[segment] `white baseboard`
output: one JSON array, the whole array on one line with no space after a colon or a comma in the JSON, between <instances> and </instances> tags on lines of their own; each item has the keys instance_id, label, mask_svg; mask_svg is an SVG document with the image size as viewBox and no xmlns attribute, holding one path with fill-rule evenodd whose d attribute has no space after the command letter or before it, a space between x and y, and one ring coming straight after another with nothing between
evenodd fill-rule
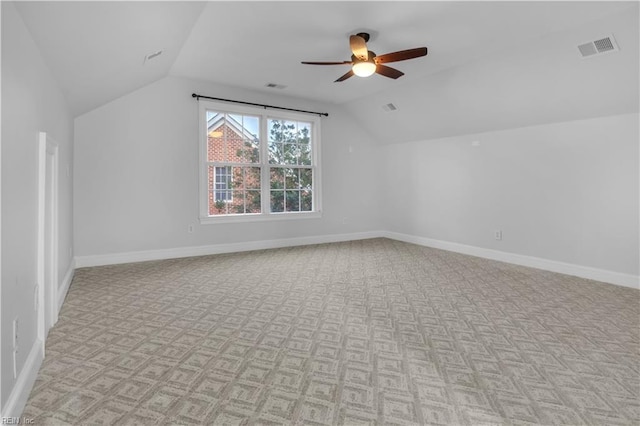
<instances>
[{"instance_id":1,"label":"white baseboard","mask_svg":"<svg viewBox=\"0 0 640 426\"><path fill-rule=\"evenodd\" d=\"M58 299L57 304L58 310L59 312L61 308L65 299L74 275L75 269L75 259L72 259L70 263L67 271L62 281L59 286L57 294L58 294Z\"/></svg>"},{"instance_id":2,"label":"white baseboard","mask_svg":"<svg viewBox=\"0 0 640 426\"><path fill-rule=\"evenodd\" d=\"M286 247L383 237L464 254L540 269L633 288L640 288L640 277L622 273L545 259L456 243L388 231L371 231L359 233L338 234L271 240L266 240L238 243L186 247L88 256L79 256L75 258L75 268L87 267L186 257Z\"/></svg>"},{"instance_id":3,"label":"white baseboard","mask_svg":"<svg viewBox=\"0 0 640 426\"><path fill-rule=\"evenodd\" d=\"M37 377L38 372L43 360L43 349L44 343L40 340L36 340L33 345L23 367L20 372L7 401L0 418L19 417L22 413L34 384Z\"/></svg>"},{"instance_id":4,"label":"white baseboard","mask_svg":"<svg viewBox=\"0 0 640 426\"><path fill-rule=\"evenodd\" d=\"M578 265L529 256L522 255L467 245L388 231L384 231L380 235L388 238L434 248L490 259L518 265L530 267L603 282L633 288L640 289L640 277L628 274Z\"/></svg>"},{"instance_id":5,"label":"white baseboard","mask_svg":"<svg viewBox=\"0 0 640 426\"><path fill-rule=\"evenodd\" d=\"M74 259L76 268L117 264L198 256L276 248L357 240L381 237L383 232L377 231L356 233L338 234L270 240L265 240L237 243L187 247L109 254L103 255L79 256Z\"/></svg>"}]
</instances>

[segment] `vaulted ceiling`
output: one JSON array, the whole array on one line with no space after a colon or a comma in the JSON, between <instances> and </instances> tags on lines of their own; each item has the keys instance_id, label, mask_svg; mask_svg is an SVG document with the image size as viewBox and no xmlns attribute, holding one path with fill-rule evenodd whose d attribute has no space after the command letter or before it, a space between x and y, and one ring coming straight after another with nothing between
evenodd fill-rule
<instances>
[{"instance_id":1,"label":"vaulted ceiling","mask_svg":"<svg viewBox=\"0 0 640 426\"><path fill-rule=\"evenodd\" d=\"M443 72L507 52L517 52L523 47L546 36L629 10L638 12L634 2L274 2L172 2L156 1L134 2L19 2L16 6L64 93L75 116L79 115L169 74L262 91L273 91L265 87L268 82L287 86L276 94L340 104L367 105L367 99L386 100L379 94L397 90L409 93L412 84L423 84L427 76L440 76L435 80L442 81ZM376 75L369 78L353 78L341 83L332 82L349 69L345 66L311 66L299 64L306 60L324 61L349 59L348 35L363 30L370 32L369 48L379 54L421 46L429 47L428 57L393 64L405 74L397 81ZM146 62L144 56L160 50L163 54Z\"/></svg>"}]
</instances>

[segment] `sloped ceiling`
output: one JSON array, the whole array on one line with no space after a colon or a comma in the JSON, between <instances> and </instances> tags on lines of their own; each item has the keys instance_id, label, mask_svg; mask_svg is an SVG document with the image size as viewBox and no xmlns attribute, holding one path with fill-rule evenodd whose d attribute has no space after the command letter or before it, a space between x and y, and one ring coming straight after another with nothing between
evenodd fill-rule
<instances>
[{"instance_id":1,"label":"sloped ceiling","mask_svg":"<svg viewBox=\"0 0 640 426\"><path fill-rule=\"evenodd\" d=\"M629 113L638 113L640 109L639 65L640 61L640 33L637 2L631 9L607 16L597 21L576 26L521 43L517 47L495 51L467 64L444 70L347 103L345 107L368 131L378 143L385 144L424 140L461 135L468 135L499 130ZM583 58L576 46L599 39L613 34L620 51ZM388 112L382 107L392 102L397 110Z\"/></svg>"},{"instance_id":2,"label":"sloped ceiling","mask_svg":"<svg viewBox=\"0 0 640 426\"><path fill-rule=\"evenodd\" d=\"M587 61L576 57L576 44L607 33L621 31L621 55L609 65L596 65L598 57L587 66L601 68L590 77L601 77L615 68L612 78L631 84L637 98L637 74L629 81L629 72L619 70L637 58L638 44L627 40L637 26L637 2L269 2L147 2L23 2L16 5L68 100L76 116L167 75L172 75L329 103L342 104L382 142L390 142L389 124L396 124L395 142L441 136L448 133L525 125L548 118L542 113L550 100L538 95L553 90L556 95L555 121L564 118L569 107L580 110L588 96L565 102L581 91L576 82L589 86L589 77L582 71ZM429 47L428 57L393 64L407 75L396 81L377 75L364 79L355 77L341 83L332 82L347 70L346 66L311 66L299 64L304 60L345 60L349 58L348 35L361 30L372 32L369 48L379 54L420 46ZM525 98L533 112L529 120L513 115ZM605 97L606 103L628 102L618 86ZM391 101L400 106L395 115L386 115L380 106ZM593 24L617 16L630 16L626 22L614 20L604 27ZM145 55L163 48L164 54L144 64ZM283 91L265 88L266 82L288 86ZM487 118L490 108L495 107L500 111ZM576 73L583 76L574 82L571 77ZM587 114L607 112L602 108Z\"/></svg>"},{"instance_id":3,"label":"sloped ceiling","mask_svg":"<svg viewBox=\"0 0 640 426\"><path fill-rule=\"evenodd\" d=\"M171 74L260 90L269 82L287 85L287 89L277 93L334 103L345 103L386 89L393 90L396 86L421 79L425 76L481 58L494 52L516 47L523 42L575 25L595 20L625 7L623 3L595 2L393 2L212 2L205 7L171 70ZM350 59L348 36L362 29L373 31L373 36L367 46L378 54L427 45L429 52L428 57L390 64L406 74L397 81L376 75L365 79L355 77L339 84L333 81L348 70L348 66L318 66L302 65L299 61L341 61Z\"/></svg>"},{"instance_id":4,"label":"sloped ceiling","mask_svg":"<svg viewBox=\"0 0 640 426\"><path fill-rule=\"evenodd\" d=\"M47 2L16 2L16 7L60 86L74 115L81 114L128 93L167 75L171 67L205 4L193 2L133 2L125 1L103 2L84 1L64 2L51 1ZM145 55L164 49L163 54L145 63Z\"/></svg>"}]
</instances>

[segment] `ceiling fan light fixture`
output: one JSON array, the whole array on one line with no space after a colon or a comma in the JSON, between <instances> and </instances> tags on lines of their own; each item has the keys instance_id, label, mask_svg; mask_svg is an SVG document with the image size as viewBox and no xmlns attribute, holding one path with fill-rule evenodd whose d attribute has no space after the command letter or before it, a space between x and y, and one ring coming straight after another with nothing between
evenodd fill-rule
<instances>
[{"instance_id":1,"label":"ceiling fan light fixture","mask_svg":"<svg viewBox=\"0 0 640 426\"><path fill-rule=\"evenodd\" d=\"M376 69L376 64L372 61L360 61L362 62L357 62L353 64L352 70L354 74L360 77L366 77L370 76L375 73Z\"/></svg>"},{"instance_id":2,"label":"ceiling fan light fixture","mask_svg":"<svg viewBox=\"0 0 640 426\"><path fill-rule=\"evenodd\" d=\"M403 61L420 57L427 55L427 47L422 47L393 52L377 56L374 52L367 49L366 43L369 39L369 34L365 33L359 33L350 37L351 61L325 61L319 62L303 61L302 64L313 65L351 65L351 69L334 81L335 83L344 81L355 75L361 77L367 77L375 73L388 78L395 79L402 77L404 73L394 68L384 65L387 63Z\"/></svg>"}]
</instances>

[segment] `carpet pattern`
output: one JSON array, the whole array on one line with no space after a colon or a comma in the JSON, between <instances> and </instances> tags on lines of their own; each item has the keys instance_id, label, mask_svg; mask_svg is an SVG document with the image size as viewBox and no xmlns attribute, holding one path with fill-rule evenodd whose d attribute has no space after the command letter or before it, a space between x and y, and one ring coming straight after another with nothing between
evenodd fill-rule
<instances>
[{"instance_id":1,"label":"carpet pattern","mask_svg":"<svg viewBox=\"0 0 640 426\"><path fill-rule=\"evenodd\" d=\"M23 415L35 419L35 424L74 425L214 424L403 425L432 424L586 424L627 425L640 423L640 291L385 239L358 241L81 269L77 270L56 326L49 333L44 361Z\"/></svg>"}]
</instances>

